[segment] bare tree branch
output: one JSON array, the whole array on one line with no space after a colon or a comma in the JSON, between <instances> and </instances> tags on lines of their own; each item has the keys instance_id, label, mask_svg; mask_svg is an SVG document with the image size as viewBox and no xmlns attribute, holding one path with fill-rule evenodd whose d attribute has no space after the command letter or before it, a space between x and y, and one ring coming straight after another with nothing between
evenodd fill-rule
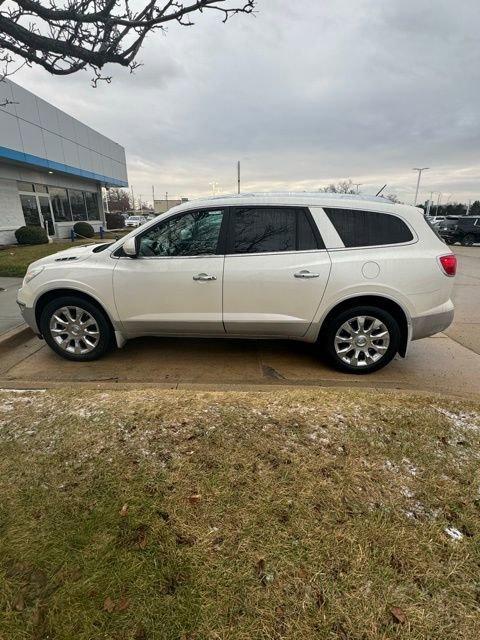
<instances>
[{"instance_id":1,"label":"bare tree branch","mask_svg":"<svg viewBox=\"0 0 480 640\"><path fill-rule=\"evenodd\" d=\"M13 62L12 55L30 65L36 64L55 75L68 75L87 68L92 70L94 87L99 80L111 81L111 77L102 75L104 65L111 64L127 67L132 71L139 66L137 56L146 36L158 30L165 31L169 22L192 27L194 16L209 10L221 13L223 23L236 14L254 14L256 0L143 0L143 4L135 3L138 8L133 8L129 0L11 0L7 2L0 0L0 63L7 65Z\"/></svg>"}]
</instances>

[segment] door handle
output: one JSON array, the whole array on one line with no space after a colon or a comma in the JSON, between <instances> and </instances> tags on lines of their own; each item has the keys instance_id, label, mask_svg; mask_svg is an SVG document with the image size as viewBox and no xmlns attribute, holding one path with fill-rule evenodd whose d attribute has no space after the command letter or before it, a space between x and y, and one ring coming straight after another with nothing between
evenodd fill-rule
<instances>
[{"instance_id":1,"label":"door handle","mask_svg":"<svg viewBox=\"0 0 480 640\"><path fill-rule=\"evenodd\" d=\"M303 271L296 272L294 275L295 278L304 279L308 279L317 278L321 275L318 273L313 273L307 270L301 270Z\"/></svg>"},{"instance_id":2,"label":"door handle","mask_svg":"<svg viewBox=\"0 0 480 640\"><path fill-rule=\"evenodd\" d=\"M209 275L205 273L199 273L201 274L194 275L193 278L194 281L215 281L217 278L213 275Z\"/></svg>"}]
</instances>

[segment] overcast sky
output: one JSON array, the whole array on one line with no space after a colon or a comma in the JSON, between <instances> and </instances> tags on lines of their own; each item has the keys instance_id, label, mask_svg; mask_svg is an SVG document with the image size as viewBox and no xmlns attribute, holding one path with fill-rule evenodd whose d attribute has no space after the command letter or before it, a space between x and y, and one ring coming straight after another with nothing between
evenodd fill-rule
<instances>
[{"instance_id":1,"label":"overcast sky","mask_svg":"<svg viewBox=\"0 0 480 640\"><path fill-rule=\"evenodd\" d=\"M427 198L431 190L443 193L443 201L480 199L480 10L478 0L391 0L381 3L376 0L259 0L257 17L239 15L223 25L216 15L200 16L194 28L170 27L167 35L153 34L139 55L143 65L132 75L121 69L111 69L113 83L91 89L88 72L66 77L52 77L39 68L22 70L12 79L122 144L126 149L129 179L136 193L150 202L152 184L156 193L190 197L212 193L211 182L218 183L217 192L229 193L236 190L236 160L241 160L243 190L313 190L332 181L352 178L364 193L373 193L387 181L389 190L407 202L413 201L416 176L411 167L430 166L422 181L421 198Z\"/></svg>"}]
</instances>

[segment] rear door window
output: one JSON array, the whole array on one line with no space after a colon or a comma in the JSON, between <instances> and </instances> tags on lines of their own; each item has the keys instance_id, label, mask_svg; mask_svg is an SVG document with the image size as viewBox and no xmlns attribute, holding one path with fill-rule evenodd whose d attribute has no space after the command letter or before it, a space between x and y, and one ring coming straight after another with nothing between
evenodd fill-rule
<instances>
[{"instance_id":1,"label":"rear door window","mask_svg":"<svg viewBox=\"0 0 480 640\"><path fill-rule=\"evenodd\" d=\"M243 254L273 252L288 252L300 250L316 250L324 247L319 234L313 225L309 215L304 209L292 207L250 207L248 208L233 208L230 213L230 231L229 252L235 254Z\"/></svg>"},{"instance_id":2,"label":"rear door window","mask_svg":"<svg viewBox=\"0 0 480 640\"><path fill-rule=\"evenodd\" d=\"M361 210L329 208L324 208L324 210L346 247L378 246L405 243L413 240L413 236L408 226L398 217L392 214Z\"/></svg>"}]
</instances>

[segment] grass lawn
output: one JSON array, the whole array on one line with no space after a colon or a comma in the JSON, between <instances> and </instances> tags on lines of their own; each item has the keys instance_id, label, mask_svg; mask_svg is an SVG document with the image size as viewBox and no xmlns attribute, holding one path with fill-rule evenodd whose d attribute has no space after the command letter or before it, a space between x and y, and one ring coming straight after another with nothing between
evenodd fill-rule
<instances>
[{"instance_id":1,"label":"grass lawn","mask_svg":"<svg viewBox=\"0 0 480 640\"><path fill-rule=\"evenodd\" d=\"M398 639L473 640L480 637L480 405L472 403L407 394L318 389L256 393L203 393L153 390L95 391L0 392L0 638L4 640L145 640Z\"/></svg>"},{"instance_id":2,"label":"grass lawn","mask_svg":"<svg viewBox=\"0 0 480 640\"><path fill-rule=\"evenodd\" d=\"M97 237L90 240L84 239L73 242L66 240L62 242L55 242L47 244L35 245L12 245L0 250L0 276L13 277L23 277L29 264L34 261L62 250L70 248L76 245L84 245L90 242L95 243L104 242ZM120 237L127 232L121 232L116 233L106 232L105 237L106 241Z\"/></svg>"}]
</instances>

